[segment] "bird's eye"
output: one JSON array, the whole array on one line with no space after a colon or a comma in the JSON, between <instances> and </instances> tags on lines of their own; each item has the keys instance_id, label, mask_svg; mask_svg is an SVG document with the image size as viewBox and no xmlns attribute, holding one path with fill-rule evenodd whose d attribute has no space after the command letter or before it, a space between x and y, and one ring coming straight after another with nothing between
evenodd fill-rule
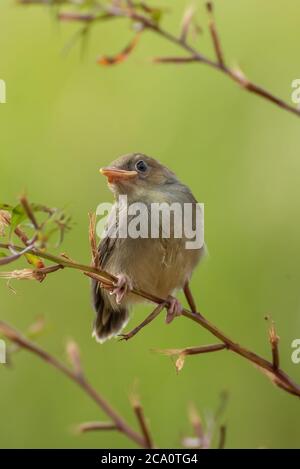
<instances>
[{"instance_id":1,"label":"bird's eye","mask_svg":"<svg viewBox=\"0 0 300 469\"><path fill-rule=\"evenodd\" d=\"M139 160L135 165L135 167L137 170L138 171L144 173L146 172L148 168L147 164L143 160Z\"/></svg>"}]
</instances>

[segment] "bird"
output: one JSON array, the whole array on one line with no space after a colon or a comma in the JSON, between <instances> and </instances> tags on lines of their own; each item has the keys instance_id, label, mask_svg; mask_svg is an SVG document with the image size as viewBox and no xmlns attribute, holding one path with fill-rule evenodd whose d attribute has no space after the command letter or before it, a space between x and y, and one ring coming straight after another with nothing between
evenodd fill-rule
<instances>
[{"instance_id":1,"label":"bird","mask_svg":"<svg viewBox=\"0 0 300 469\"><path fill-rule=\"evenodd\" d=\"M168 204L177 203L181 207L185 204L190 204L195 209L197 202L188 186L180 182L174 173L154 158L141 153L131 153L119 157L108 166L100 169L101 174L107 178L108 186L114 196L115 200L106 223L105 234L98 247L99 267L117 278L112 289L96 280L92 279L92 298L96 316L93 327L93 336L98 342L102 343L113 337L118 336L122 337L121 333L129 321L131 308L134 304L146 300L131 292L132 288L150 292L160 298L165 298L167 311L166 322L169 323L182 312L182 304L174 297L175 292L182 289L192 309L196 309L189 287L191 275L204 253L205 244L195 249L186 249L186 236L174 237L174 221L171 228L169 237L165 237L161 230L156 238L150 236L143 238L122 237L117 236L120 225L120 219L113 217L120 205L119 200L120 196L125 196L128 203L126 211L131 204L138 203L150 208L152 204ZM151 218L148 222L151 229ZM123 334L124 339L130 337ZM111 236L114 229L115 235Z\"/></svg>"}]
</instances>

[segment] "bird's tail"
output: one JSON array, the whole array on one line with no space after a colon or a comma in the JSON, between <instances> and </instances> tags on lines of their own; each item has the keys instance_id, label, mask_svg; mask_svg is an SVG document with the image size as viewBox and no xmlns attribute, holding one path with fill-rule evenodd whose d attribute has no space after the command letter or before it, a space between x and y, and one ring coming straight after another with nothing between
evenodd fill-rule
<instances>
[{"instance_id":1,"label":"bird's tail","mask_svg":"<svg viewBox=\"0 0 300 469\"><path fill-rule=\"evenodd\" d=\"M128 309L124 306L112 304L107 293L100 288L98 282L93 280L92 284L93 302L94 308L96 312L96 317L94 324L92 336L99 342L102 343L118 334L127 324L129 317Z\"/></svg>"}]
</instances>

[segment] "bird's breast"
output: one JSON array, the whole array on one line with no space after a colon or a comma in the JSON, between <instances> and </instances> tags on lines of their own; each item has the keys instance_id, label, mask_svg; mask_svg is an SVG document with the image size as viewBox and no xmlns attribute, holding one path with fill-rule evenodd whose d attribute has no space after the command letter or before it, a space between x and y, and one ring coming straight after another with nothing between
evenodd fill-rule
<instances>
[{"instance_id":1,"label":"bird's breast","mask_svg":"<svg viewBox=\"0 0 300 469\"><path fill-rule=\"evenodd\" d=\"M130 278L136 288L148 291L157 296L165 298L175 290L183 287L185 283L190 277L192 272L199 260L201 255L201 250L186 250L183 239L127 239L117 240L114 251L107 264L106 268L110 273L115 274L124 273ZM140 301L139 297L132 295L132 302Z\"/></svg>"}]
</instances>

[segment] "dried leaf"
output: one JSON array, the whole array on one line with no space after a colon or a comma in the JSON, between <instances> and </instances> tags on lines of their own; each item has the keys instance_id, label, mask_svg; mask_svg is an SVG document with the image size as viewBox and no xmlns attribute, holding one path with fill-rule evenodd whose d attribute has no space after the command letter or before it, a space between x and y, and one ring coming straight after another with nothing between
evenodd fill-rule
<instances>
[{"instance_id":1,"label":"dried leaf","mask_svg":"<svg viewBox=\"0 0 300 469\"><path fill-rule=\"evenodd\" d=\"M121 63L125 61L129 56L132 52L136 46L138 42L140 37L140 33L137 33L131 42L119 53L114 56L104 56L100 57L97 61L98 64L104 66L109 66Z\"/></svg>"},{"instance_id":2,"label":"dried leaf","mask_svg":"<svg viewBox=\"0 0 300 469\"><path fill-rule=\"evenodd\" d=\"M186 42L187 38L190 28L195 12L195 7L192 5L190 5L186 10L184 14L181 26L181 36L180 34L181 41Z\"/></svg>"},{"instance_id":3,"label":"dried leaf","mask_svg":"<svg viewBox=\"0 0 300 469\"><path fill-rule=\"evenodd\" d=\"M41 334L45 327L45 317L41 315L39 316L38 316L35 322L29 326L28 330L27 331L27 336L32 339L36 337Z\"/></svg>"},{"instance_id":4,"label":"dried leaf","mask_svg":"<svg viewBox=\"0 0 300 469\"><path fill-rule=\"evenodd\" d=\"M20 270L16 270L9 272L0 272L0 278L8 279L25 280L38 280L40 283L44 278L44 274L41 272L30 269L22 269ZM1 262L0 260L0 264L1 266Z\"/></svg>"},{"instance_id":5,"label":"dried leaf","mask_svg":"<svg viewBox=\"0 0 300 469\"><path fill-rule=\"evenodd\" d=\"M93 266L98 268L99 264L99 255L96 238L95 234L96 232L96 214L94 213L89 213L89 238L92 255Z\"/></svg>"},{"instance_id":6,"label":"dried leaf","mask_svg":"<svg viewBox=\"0 0 300 469\"><path fill-rule=\"evenodd\" d=\"M183 353L181 354L180 354L176 361L175 366L176 366L176 370L177 372L181 371L184 365L185 359L185 354Z\"/></svg>"},{"instance_id":7,"label":"dried leaf","mask_svg":"<svg viewBox=\"0 0 300 469\"><path fill-rule=\"evenodd\" d=\"M78 345L74 340L69 340L66 347L66 351L69 359L74 370L77 375L83 375L82 366L81 367L80 351Z\"/></svg>"},{"instance_id":8,"label":"dried leaf","mask_svg":"<svg viewBox=\"0 0 300 469\"><path fill-rule=\"evenodd\" d=\"M10 234L12 234L18 225L19 225L24 221L27 219L27 215L22 205L21 204L17 204L12 210L11 215L10 230Z\"/></svg>"},{"instance_id":9,"label":"dried leaf","mask_svg":"<svg viewBox=\"0 0 300 469\"><path fill-rule=\"evenodd\" d=\"M45 266L44 262L37 256L29 253L26 253L25 256L29 264L33 265L35 268L40 269L44 268Z\"/></svg>"}]
</instances>

